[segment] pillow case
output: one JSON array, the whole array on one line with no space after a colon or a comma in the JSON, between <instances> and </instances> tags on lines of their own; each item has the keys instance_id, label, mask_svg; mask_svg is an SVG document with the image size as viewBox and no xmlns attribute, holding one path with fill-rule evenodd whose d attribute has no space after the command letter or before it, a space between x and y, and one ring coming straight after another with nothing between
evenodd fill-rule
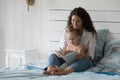
<instances>
[{"instance_id":1,"label":"pillow case","mask_svg":"<svg viewBox=\"0 0 120 80\"><path fill-rule=\"evenodd\" d=\"M97 29L97 34L96 43L95 52L95 56L94 58L95 60L94 59L95 63L99 61L104 55L104 47L107 40L109 30L107 29L99 29L98 31Z\"/></svg>"},{"instance_id":2,"label":"pillow case","mask_svg":"<svg viewBox=\"0 0 120 80\"><path fill-rule=\"evenodd\" d=\"M106 42L105 47L104 53L105 55L109 55L110 53L115 51L120 50L120 40L118 40L112 39L114 40L110 40Z\"/></svg>"},{"instance_id":3,"label":"pillow case","mask_svg":"<svg viewBox=\"0 0 120 80\"><path fill-rule=\"evenodd\" d=\"M112 52L109 56L105 56L102 60L101 58L100 64L101 63L108 68L116 69L120 69L120 51L114 51L116 52Z\"/></svg>"}]
</instances>

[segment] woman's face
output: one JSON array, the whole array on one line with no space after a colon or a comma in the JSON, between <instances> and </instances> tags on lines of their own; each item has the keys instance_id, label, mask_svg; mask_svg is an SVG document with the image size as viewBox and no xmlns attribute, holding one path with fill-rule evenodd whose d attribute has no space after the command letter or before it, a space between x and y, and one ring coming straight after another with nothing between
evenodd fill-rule
<instances>
[{"instance_id":1,"label":"woman's face","mask_svg":"<svg viewBox=\"0 0 120 80\"><path fill-rule=\"evenodd\" d=\"M71 19L71 22L74 29L81 29L82 27L82 20L79 16L75 15L73 15Z\"/></svg>"}]
</instances>

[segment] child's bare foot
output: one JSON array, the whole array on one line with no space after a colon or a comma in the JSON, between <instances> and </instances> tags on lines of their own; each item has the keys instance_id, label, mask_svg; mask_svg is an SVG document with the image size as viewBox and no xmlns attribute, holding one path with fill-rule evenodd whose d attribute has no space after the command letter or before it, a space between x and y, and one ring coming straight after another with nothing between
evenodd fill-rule
<instances>
[{"instance_id":1,"label":"child's bare foot","mask_svg":"<svg viewBox=\"0 0 120 80\"><path fill-rule=\"evenodd\" d=\"M47 69L47 71L52 71L56 70L56 67L54 66L49 66Z\"/></svg>"},{"instance_id":2,"label":"child's bare foot","mask_svg":"<svg viewBox=\"0 0 120 80\"><path fill-rule=\"evenodd\" d=\"M56 68L56 72L59 72L63 70L57 66L55 66Z\"/></svg>"},{"instance_id":3,"label":"child's bare foot","mask_svg":"<svg viewBox=\"0 0 120 80\"><path fill-rule=\"evenodd\" d=\"M50 74L52 73L50 72L55 70L55 67L54 66L50 66L47 68L48 69L44 71L43 74Z\"/></svg>"},{"instance_id":4,"label":"child's bare foot","mask_svg":"<svg viewBox=\"0 0 120 80\"><path fill-rule=\"evenodd\" d=\"M49 71L44 71L43 74L51 74L51 72Z\"/></svg>"},{"instance_id":5,"label":"child's bare foot","mask_svg":"<svg viewBox=\"0 0 120 80\"><path fill-rule=\"evenodd\" d=\"M56 75L61 76L59 75L64 75L74 72L74 69L73 69L69 67L69 68L64 69L66 70L56 71L51 71L50 74L52 75Z\"/></svg>"}]
</instances>

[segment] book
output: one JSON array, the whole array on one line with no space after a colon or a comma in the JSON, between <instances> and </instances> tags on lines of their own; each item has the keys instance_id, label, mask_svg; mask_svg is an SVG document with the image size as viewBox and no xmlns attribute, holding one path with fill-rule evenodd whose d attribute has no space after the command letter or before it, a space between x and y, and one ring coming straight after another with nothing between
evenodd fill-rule
<instances>
[{"instance_id":1,"label":"book","mask_svg":"<svg viewBox=\"0 0 120 80\"><path fill-rule=\"evenodd\" d=\"M64 59L67 64L73 64L71 63L75 62L77 53L75 52L71 52L65 55L61 55L63 59Z\"/></svg>"}]
</instances>

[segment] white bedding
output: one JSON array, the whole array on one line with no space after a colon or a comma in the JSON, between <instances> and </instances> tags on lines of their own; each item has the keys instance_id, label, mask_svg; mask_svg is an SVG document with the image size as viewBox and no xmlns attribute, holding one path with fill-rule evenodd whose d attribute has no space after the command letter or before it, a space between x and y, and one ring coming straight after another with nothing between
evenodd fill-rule
<instances>
[{"instance_id":1,"label":"white bedding","mask_svg":"<svg viewBox=\"0 0 120 80\"><path fill-rule=\"evenodd\" d=\"M53 76L42 74L43 70L40 68L35 67L37 66L33 66L33 68L30 68L29 65L22 65L24 66L19 66L12 68L5 68L0 71L0 80L119 80L120 78L120 76L112 73L107 72L109 73L99 73L87 71L85 72L78 72L80 73L75 72L67 75L59 76Z\"/></svg>"}]
</instances>

